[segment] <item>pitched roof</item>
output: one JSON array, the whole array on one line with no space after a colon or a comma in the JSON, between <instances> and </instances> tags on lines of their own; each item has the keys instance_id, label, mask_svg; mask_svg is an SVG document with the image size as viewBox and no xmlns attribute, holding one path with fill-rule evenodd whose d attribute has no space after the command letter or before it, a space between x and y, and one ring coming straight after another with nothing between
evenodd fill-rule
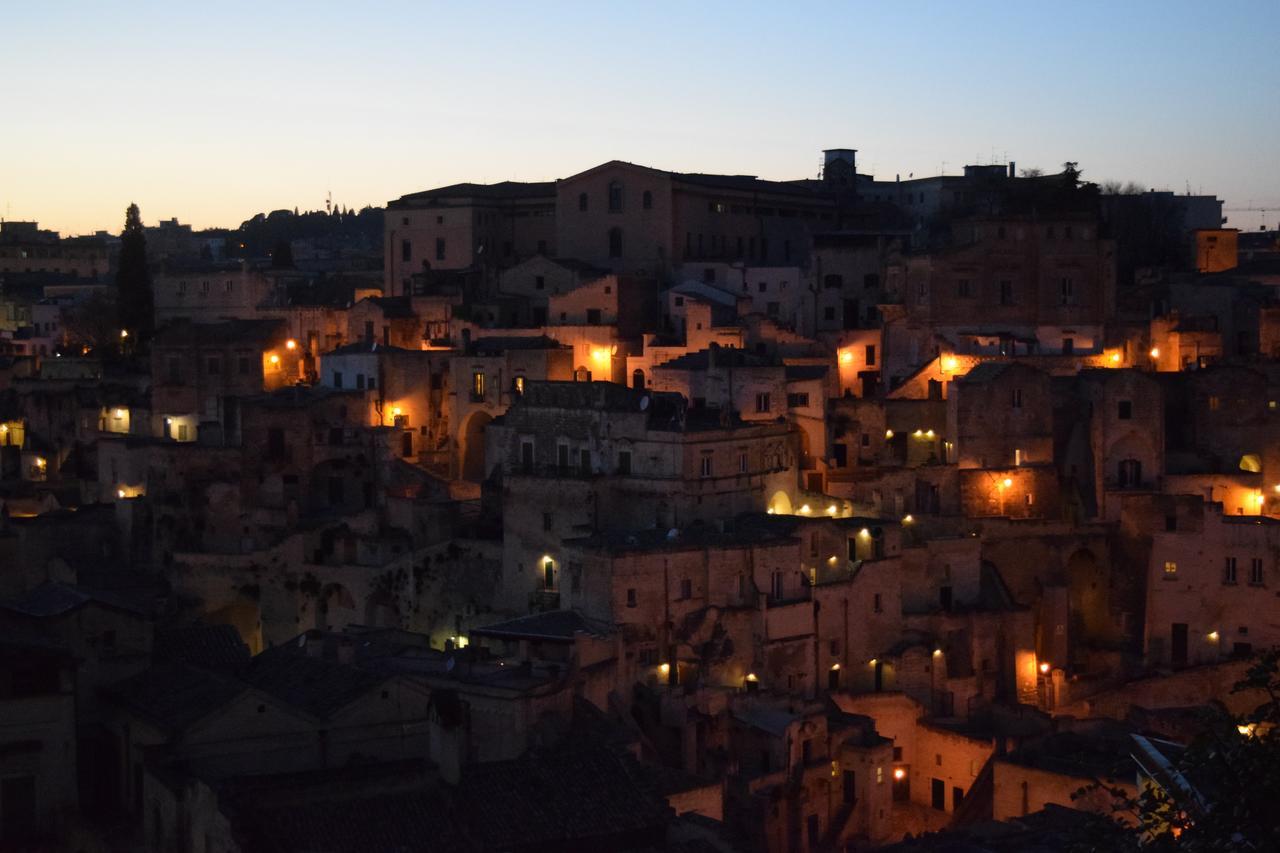
<instances>
[{"instance_id":1,"label":"pitched roof","mask_svg":"<svg viewBox=\"0 0 1280 853\"><path fill-rule=\"evenodd\" d=\"M171 733L181 732L243 694L248 687L232 679L180 663L159 663L136 675L104 688L103 693L125 707Z\"/></svg>"},{"instance_id":2,"label":"pitched roof","mask_svg":"<svg viewBox=\"0 0 1280 853\"><path fill-rule=\"evenodd\" d=\"M150 614L150 608L124 595L72 585L58 581L47 581L15 599L0 604L0 608L25 616L36 618L53 618L69 613L91 603L145 617Z\"/></svg>"},{"instance_id":3,"label":"pitched roof","mask_svg":"<svg viewBox=\"0 0 1280 853\"><path fill-rule=\"evenodd\" d=\"M472 629L472 635L502 638L543 639L570 641L579 632L599 636L608 636L613 632L607 624L591 619L574 610L555 610L542 612L479 628Z\"/></svg>"},{"instance_id":4,"label":"pitched roof","mask_svg":"<svg viewBox=\"0 0 1280 853\"><path fill-rule=\"evenodd\" d=\"M154 656L159 660L224 672L234 672L245 666L250 660L249 648L242 640L236 628L230 625L190 625L158 631L153 646Z\"/></svg>"},{"instance_id":5,"label":"pitched roof","mask_svg":"<svg viewBox=\"0 0 1280 853\"><path fill-rule=\"evenodd\" d=\"M341 709L387 680L388 675L359 668L277 647L261 652L240 675L245 682L289 705L321 718L326 717Z\"/></svg>"},{"instance_id":6,"label":"pitched roof","mask_svg":"<svg viewBox=\"0 0 1280 853\"><path fill-rule=\"evenodd\" d=\"M554 200L556 192L555 181L536 182L503 181L495 184L460 183L407 194L389 203L390 208L427 205L446 199L473 199L491 202L539 199Z\"/></svg>"}]
</instances>

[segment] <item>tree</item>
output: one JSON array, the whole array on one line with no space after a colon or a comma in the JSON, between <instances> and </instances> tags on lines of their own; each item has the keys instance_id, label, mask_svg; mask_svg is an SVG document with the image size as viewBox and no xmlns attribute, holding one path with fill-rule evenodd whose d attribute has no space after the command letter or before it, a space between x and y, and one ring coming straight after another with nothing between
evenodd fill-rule
<instances>
[{"instance_id":1,"label":"tree","mask_svg":"<svg viewBox=\"0 0 1280 853\"><path fill-rule=\"evenodd\" d=\"M1102 832L1078 839L1072 850L1141 850L1145 853L1207 853L1280 850L1280 809L1276 808L1275 797L1280 788L1280 649L1274 649L1259 656L1231 692L1261 697L1261 703L1252 713L1237 717L1218 706L1206 713L1201 733L1187 746L1161 784L1147 785L1137 797L1125 797L1118 790L1117 820Z\"/></svg>"},{"instance_id":2,"label":"tree","mask_svg":"<svg viewBox=\"0 0 1280 853\"><path fill-rule=\"evenodd\" d=\"M1021 170L1021 177L1026 178L1034 178L1042 176L1043 172L1040 168L1025 168Z\"/></svg>"},{"instance_id":3,"label":"tree","mask_svg":"<svg viewBox=\"0 0 1280 853\"><path fill-rule=\"evenodd\" d=\"M144 342L150 338L154 325L154 304L151 277L147 259L145 235L137 205L131 203L127 209L124 229L121 235L121 247L116 277L117 301L119 328L126 331L133 340Z\"/></svg>"}]
</instances>

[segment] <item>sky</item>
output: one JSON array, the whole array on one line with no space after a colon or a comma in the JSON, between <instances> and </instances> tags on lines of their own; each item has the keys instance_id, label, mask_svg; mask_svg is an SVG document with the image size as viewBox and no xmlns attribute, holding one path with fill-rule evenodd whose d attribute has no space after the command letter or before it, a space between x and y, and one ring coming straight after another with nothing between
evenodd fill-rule
<instances>
[{"instance_id":1,"label":"sky","mask_svg":"<svg viewBox=\"0 0 1280 853\"><path fill-rule=\"evenodd\" d=\"M351 2L80 2L0 0L5 107L0 116L0 213L70 234L121 229L127 204L138 202L146 224L173 217L198 228L235 226L260 211L323 208L326 197L352 208L459 181L549 180L616 158L670 170L751 174L773 179L816 177L823 148L858 148L859 170L885 178L958 173L965 163L1007 162L1050 170L1075 160L1088 180L1135 181L1147 187L1216 194L1226 201L1230 226L1257 228L1263 214L1234 208L1265 207L1272 228L1280 219L1280 0L1050 2L717 2Z\"/></svg>"}]
</instances>

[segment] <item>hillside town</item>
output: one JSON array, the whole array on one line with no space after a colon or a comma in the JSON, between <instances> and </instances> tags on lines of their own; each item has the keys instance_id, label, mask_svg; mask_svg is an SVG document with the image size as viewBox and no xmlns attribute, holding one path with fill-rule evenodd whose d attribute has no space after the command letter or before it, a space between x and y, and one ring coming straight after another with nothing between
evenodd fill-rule
<instances>
[{"instance_id":1,"label":"hillside town","mask_svg":"<svg viewBox=\"0 0 1280 853\"><path fill-rule=\"evenodd\" d=\"M853 148L832 148L797 180L671 171L614 159L550 182L457 183L403 194L381 208L280 211L213 233L131 209L125 231L70 238L15 219L0 224L0 849L100 851L674 851L720 853L827 851L1056 850L1152 789L1210 804L1222 788L1177 768L1211 712L1244 722L1268 703L1267 685L1238 688L1280 642L1280 230L1236 230L1217 196L1094 184L1085 162L1041 170L992 161L929 177L868 174ZM1227 730L1260 739L1251 722Z\"/></svg>"}]
</instances>

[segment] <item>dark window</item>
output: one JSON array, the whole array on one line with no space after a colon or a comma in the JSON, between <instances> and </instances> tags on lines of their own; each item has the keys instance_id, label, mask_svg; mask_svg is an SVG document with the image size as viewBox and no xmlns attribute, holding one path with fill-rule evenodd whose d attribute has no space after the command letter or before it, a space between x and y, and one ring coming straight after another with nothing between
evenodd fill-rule
<instances>
[{"instance_id":1,"label":"dark window","mask_svg":"<svg viewBox=\"0 0 1280 853\"><path fill-rule=\"evenodd\" d=\"M617 469L619 474L627 475L631 473L631 451L620 451L618 457L618 462Z\"/></svg>"},{"instance_id":2,"label":"dark window","mask_svg":"<svg viewBox=\"0 0 1280 853\"><path fill-rule=\"evenodd\" d=\"M692 598L692 583L691 579L685 578L680 580L680 600L687 600Z\"/></svg>"},{"instance_id":3,"label":"dark window","mask_svg":"<svg viewBox=\"0 0 1280 853\"><path fill-rule=\"evenodd\" d=\"M623 189L620 182L614 181L609 184L608 191L608 208L610 213L621 213L623 205Z\"/></svg>"},{"instance_id":4,"label":"dark window","mask_svg":"<svg viewBox=\"0 0 1280 853\"><path fill-rule=\"evenodd\" d=\"M824 288L829 289L839 289L843 286L842 276L838 274L826 274L823 280Z\"/></svg>"},{"instance_id":5,"label":"dark window","mask_svg":"<svg viewBox=\"0 0 1280 853\"><path fill-rule=\"evenodd\" d=\"M411 240L402 240L401 249L402 262L410 262L412 258L412 249Z\"/></svg>"},{"instance_id":6,"label":"dark window","mask_svg":"<svg viewBox=\"0 0 1280 853\"><path fill-rule=\"evenodd\" d=\"M521 447L521 466L523 471L527 473L532 472L534 465L534 446L533 442L522 442Z\"/></svg>"},{"instance_id":7,"label":"dark window","mask_svg":"<svg viewBox=\"0 0 1280 853\"><path fill-rule=\"evenodd\" d=\"M1022 407L1022 398L1021 389L1013 389L1011 397L1011 404L1012 408L1019 409Z\"/></svg>"},{"instance_id":8,"label":"dark window","mask_svg":"<svg viewBox=\"0 0 1280 853\"><path fill-rule=\"evenodd\" d=\"M580 193L578 199L578 207L579 211L584 212L588 210L588 197L586 193Z\"/></svg>"},{"instance_id":9,"label":"dark window","mask_svg":"<svg viewBox=\"0 0 1280 853\"><path fill-rule=\"evenodd\" d=\"M553 518L552 514L548 512L544 512L542 517L543 531L548 532L552 531L553 527Z\"/></svg>"},{"instance_id":10,"label":"dark window","mask_svg":"<svg viewBox=\"0 0 1280 853\"><path fill-rule=\"evenodd\" d=\"M635 588L628 588L626 592L626 606L629 608L635 608L637 605L637 593Z\"/></svg>"},{"instance_id":11,"label":"dark window","mask_svg":"<svg viewBox=\"0 0 1280 853\"><path fill-rule=\"evenodd\" d=\"M957 295L962 298L967 298L971 296L971 287L969 279L959 279L957 282Z\"/></svg>"},{"instance_id":12,"label":"dark window","mask_svg":"<svg viewBox=\"0 0 1280 853\"><path fill-rule=\"evenodd\" d=\"M647 190L643 192L642 199L642 205L643 209L648 210L652 208L652 192Z\"/></svg>"},{"instance_id":13,"label":"dark window","mask_svg":"<svg viewBox=\"0 0 1280 853\"><path fill-rule=\"evenodd\" d=\"M587 323L590 325L600 325L601 321L601 309L587 309Z\"/></svg>"},{"instance_id":14,"label":"dark window","mask_svg":"<svg viewBox=\"0 0 1280 853\"><path fill-rule=\"evenodd\" d=\"M249 356L240 356L238 359L238 372L242 375L248 375L251 371L251 362Z\"/></svg>"},{"instance_id":15,"label":"dark window","mask_svg":"<svg viewBox=\"0 0 1280 853\"><path fill-rule=\"evenodd\" d=\"M1237 557L1226 557L1224 561L1224 565L1223 584L1235 584L1237 581Z\"/></svg>"},{"instance_id":16,"label":"dark window","mask_svg":"<svg viewBox=\"0 0 1280 853\"><path fill-rule=\"evenodd\" d=\"M343 374L339 371L333 371L332 378L333 387L339 389L343 389Z\"/></svg>"},{"instance_id":17,"label":"dark window","mask_svg":"<svg viewBox=\"0 0 1280 853\"><path fill-rule=\"evenodd\" d=\"M868 367L876 365L876 345L866 345L865 350L865 363Z\"/></svg>"},{"instance_id":18,"label":"dark window","mask_svg":"<svg viewBox=\"0 0 1280 853\"><path fill-rule=\"evenodd\" d=\"M770 395L764 391L756 394L756 413L768 413L770 410Z\"/></svg>"},{"instance_id":19,"label":"dark window","mask_svg":"<svg viewBox=\"0 0 1280 853\"><path fill-rule=\"evenodd\" d=\"M544 276L536 276L534 284L536 290L545 290L545 280Z\"/></svg>"},{"instance_id":20,"label":"dark window","mask_svg":"<svg viewBox=\"0 0 1280 853\"><path fill-rule=\"evenodd\" d=\"M1132 415L1132 402L1128 400L1123 400L1118 402L1118 418L1125 420L1131 419Z\"/></svg>"},{"instance_id":21,"label":"dark window","mask_svg":"<svg viewBox=\"0 0 1280 853\"><path fill-rule=\"evenodd\" d=\"M1011 281L1005 280L1000 282L1000 304L1008 306L1013 304L1013 286Z\"/></svg>"},{"instance_id":22,"label":"dark window","mask_svg":"<svg viewBox=\"0 0 1280 853\"><path fill-rule=\"evenodd\" d=\"M609 252L609 258L621 258L623 250L622 247L622 233L621 228L610 228L608 236Z\"/></svg>"},{"instance_id":23,"label":"dark window","mask_svg":"<svg viewBox=\"0 0 1280 853\"><path fill-rule=\"evenodd\" d=\"M587 448L580 451L580 472L584 475L588 475L592 473L592 466L590 452Z\"/></svg>"},{"instance_id":24,"label":"dark window","mask_svg":"<svg viewBox=\"0 0 1280 853\"><path fill-rule=\"evenodd\" d=\"M435 245L435 256L437 261L441 261L445 260L446 254L445 242L444 238L436 238Z\"/></svg>"}]
</instances>

